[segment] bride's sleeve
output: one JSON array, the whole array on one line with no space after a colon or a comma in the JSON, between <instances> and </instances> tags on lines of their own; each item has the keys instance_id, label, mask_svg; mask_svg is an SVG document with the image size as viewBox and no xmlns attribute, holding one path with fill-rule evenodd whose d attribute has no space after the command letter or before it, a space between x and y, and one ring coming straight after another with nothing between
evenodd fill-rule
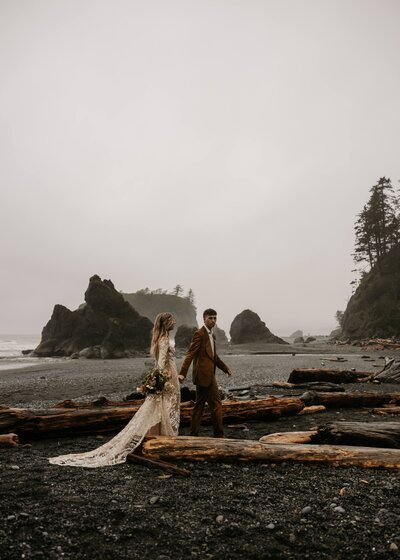
<instances>
[{"instance_id":1,"label":"bride's sleeve","mask_svg":"<svg viewBox=\"0 0 400 560\"><path fill-rule=\"evenodd\" d=\"M168 367L168 359L169 341L165 338L161 338L159 341L159 349L158 364L160 368L167 369Z\"/></svg>"}]
</instances>

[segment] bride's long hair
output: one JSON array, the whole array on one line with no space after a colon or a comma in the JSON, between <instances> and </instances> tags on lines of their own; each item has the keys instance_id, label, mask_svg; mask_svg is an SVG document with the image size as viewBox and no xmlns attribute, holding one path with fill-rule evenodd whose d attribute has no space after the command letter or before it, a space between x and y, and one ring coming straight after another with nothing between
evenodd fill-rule
<instances>
[{"instance_id":1,"label":"bride's long hair","mask_svg":"<svg viewBox=\"0 0 400 560\"><path fill-rule=\"evenodd\" d=\"M164 312L157 315L155 319L152 334L152 338L151 342L150 353L158 359L158 344L160 339L164 336L168 336L168 332L172 329L175 323L174 318L172 314L168 312Z\"/></svg>"}]
</instances>

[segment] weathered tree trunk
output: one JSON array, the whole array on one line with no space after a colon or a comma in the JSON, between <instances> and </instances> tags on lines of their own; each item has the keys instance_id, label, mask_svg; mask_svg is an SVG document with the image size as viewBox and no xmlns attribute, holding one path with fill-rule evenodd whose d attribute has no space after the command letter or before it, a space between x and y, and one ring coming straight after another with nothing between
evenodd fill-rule
<instances>
[{"instance_id":1,"label":"weathered tree trunk","mask_svg":"<svg viewBox=\"0 0 400 560\"><path fill-rule=\"evenodd\" d=\"M400 403L400 393L389 393L367 392L362 392L358 393L354 392L332 393L309 391L300 396L306 406L315 405L323 405L329 408L349 408L372 407L382 406L383 404L394 403L392 404Z\"/></svg>"},{"instance_id":2,"label":"weathered tree trunk","mask_svg":"<svg viewBox=\"0 0 400 560\"><path fill-rule=\"evenodd\" d=\"M57 408L43 410L11 408L0 410L0 434L11 430L19 435L30 436L54 435L73 432L78 434L89 433L99 433L117 430L124 426L138 410L138 406L123 406L119 407L92 408L88 409L75 408L71 409Z\"/></svg>"},{"instance_id":3,"label":"weathered tree trunk","mask_svg":"<svg viewBox=\"0 0 400 560\"><path fill-rule=\"evenodd\" d=\"M308 463L320 463L335 466L355 466L367 468L376 467L381 467L389 469L400 469L400 450L396 449L319 445L311 445L267 444L256 441L193 437L161 437L145 440L142 449L144 457L167 460L204 461L256 461L276 463L290 461Z\"/></svg>"},{"instance_id":4,"label":"weathered tree trunk","mask_svg":"<svg viewBox=\"0 0 400 560\"><path fill-rule=\"evenodd\" d=\"M319 382L348 383L355 382L366 381L373 376L373 372L356 372L348 370L344 370L324 368L305 368L303 369L294 369L291 373L288 380L289 383L299 384L318 381Z\"/></svg>"},{"instance_id":5,"label":"weathered tree trunk","mask_svg":"<svg viewBox=\"0 0 400 560\"><path fill-rule=\"evenodd\" d=\"M400 448L400 422L334 422L318 428L318 435L317 439L319 443L339 444L348 445L391 448Z\"/></svg>"},{"instance_id":6,"label":"weathered tree trunk","mask_svg":"<svg viewBox=\"0 0 400 560\"><path fill-rule=\"evenodd\" d=\"M13 433L9 433L9 434L0 435L0 448L6 448L15 447L19 445L19 439L17 434Z\"/></svg>"},{"instance_id":7,"label":"weathered tree trunk","mask_svg":"<svg viewBox=\"0 0 400 560\"><path fill-rule=\"evenodd\" d=\"M263 419L275 419L281 416L288 416L295 415L304 408L304 403L299 397L280 397L269 396L263 399L244 401L223 401L222 405L224 421L229 422L239 422ZM186 424L190 423L192 408L192 407L181 408L181 423ZM206 407L203 417L202 422L207 423L211 423L211 415L209 409Z\"/></svg>"},{"instance_id":8,"label":"weathered tree trunk","mask_svg":"<svg viewBox=\"0 0 400 560\"><path fill-rule=\"evenodd\" d=\"M139 405L124 405L122 406L106 406L86 408L70 408L36 409L0 408L0 433L12 431L21 435L28 436L58 435L65 433L99 433L119 430L132 418L139 408ZM304 403L297 397L278 398L271 396L264 399L252 401L223 401L223 408L224 420L228 422L262 419L271 419L286 415L294 415L304 408ZM192 406L182 405L181 410L181 425L190 424ZM211 414L207 408L203 417L204 423L211 422Z\"/></svg>"}]
</instances>

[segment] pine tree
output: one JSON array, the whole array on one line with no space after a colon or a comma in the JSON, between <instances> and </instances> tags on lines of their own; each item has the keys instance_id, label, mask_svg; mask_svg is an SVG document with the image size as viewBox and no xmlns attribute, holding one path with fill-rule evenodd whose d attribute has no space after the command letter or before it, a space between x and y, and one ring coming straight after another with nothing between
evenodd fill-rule
<instances>
[{"instance_id":1,"label":"pine tree","mask_svg":"<svg viewBox=\"0 0 400 560\"><path fill-rule=\"evenodd\" d=\"M176 285L174 289L172 290L172 294L178 297L182 297L183 292L183 288L180 284Z\"/></svg>"},{"instance_id":2,"label":"pine tree","mask_svg":"<svg viewBox=\"0 0 400 560\"><path fill-rule=\"evenodd\" d=\"M192 305L194 306L195 302L195 298L193 290L190 288L187 295L187 298L191 304Z\"/></svg>"},{"instance_id":3,"label":"pine tree","mask_svg":"<svg viewBox=\"0 0 400 560\"><path fill-rule=\"evenodd\" d=\"M353 257L356 263L367 262L371 267L379 263L380 258L389 252L389 250L400 242L399 199L395 194L392 184L390 179L383 177L370 190L371 194L367 203L359 215L355 225L355 231L356 239Z\"/></svg>"}]
</instances>

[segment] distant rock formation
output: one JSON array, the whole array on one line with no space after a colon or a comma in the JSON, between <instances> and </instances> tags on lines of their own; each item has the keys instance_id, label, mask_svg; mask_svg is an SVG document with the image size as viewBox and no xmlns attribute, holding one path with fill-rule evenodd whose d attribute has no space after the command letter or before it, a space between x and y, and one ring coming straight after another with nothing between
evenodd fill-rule
<instances>
[{"instance_id":1,"label":"distant rock formation","mask_svg":"<svg viewBox=\"0 0 400 560\"><path fill-rule=\"evenodd\" d=\"M300 337L296 337L293 342L295 344L300 343L304 343L305 341L303 336L298 336Z\"/></svg>"},{"instance_id":2,"label":"distant rock formation","mask_svg":"<svg viewBox=\"0 0 400 560\"><path fill-rule=\"evenodd\" d=\"M342 326L342 339L358 340L366 338L386 338L400 336L400 245L394 248L380 259L378 264L373 267L365 276L349 301L343 317Z\"/></svg>"},{"instance_id":3,"label":"distant rock formation","mask_svg":"<svg viewBox=\"0 0 400 560\"><path fill-rule=\"evenodd\" d=\"M173 314L177 323L177 327L184 325L191 327L197 327L196 308L189 298L163 293L153 293L146 290L141 290L135 293L122 293L122 295L127 302L142 315L148 318L153 322L158 313L169 312Z\"/></svg>"},{"instance_id":4,"label":"distant rock formation","mask_svg":"<svg viewBox=\"0 0 400 560\"><path fill-rule=\"evenodd\" d=\"M295 338L293 339L303 337L303 331L301 330L297 330L291 334L289 338Z\"/></svg>"},{"instance_id":5,"label":"distant rock formation","mask_svg":"<svg viewBox=\"0 0 400 560\"><path fill-rule=\"evenodd\" d=\"M188 348L195 332L198 330L197 327L190 327L186 325L181 325L177 330L175 337L175 344L177 348L186 349ZM216 338L216 342L218 346L223 346L228 344L228 340L224 331L216 326L213 330Z\"/></svg>"},{"instance_id":6,"label":"distant rock formation","mask_svg":"<svg viewBox=\"0 0 400 560\"><path fill-rule=\"evenodd\" d=\"M228 345L229 343L228 339L226 335L225 331L217 326L215 326L213 330L213 331L215 335L217 344L220 346Z\"/></svg>"},{"instance_id":7,"label":"distant rock formation","mask_svg":"<svg viewBox=\"0 0 400 560\"><path fill-rule=\"evenodd\" d=\"M305 340L305 341L303 342L308 343L316 341L316 338L312 336L308 336Z\"/></svg>"},{"instance_id":8,"label":"distant rock formation","mask_svg":"<svg viewBox=\"0 0 400 560\"><path fill-rule=\"evenodd\" d=\"M175 337L175 347L182 349L187 349L190 344L194 334L197 330L197 327L191 327L186 325L182 325L178 327Z\"/></svg>"},{"instance_id":9,"label":"distant rock formation","mask_svg":"<svg viewBox=\"0 0 400 560\"><path fill-rule=\"evenodd\" d=\"M342 333L342 331L341 327L336 327L338 328L333 329L329 335L329 339L330 338L335 340L340 338Z\"/></svg>"},{"instance_id":10,"label":"distant rock formation","mask_svg":"<svg viewBox=\"0 0 400 560\"><path fill-rule=\"evenodd\" d=\"M99 276L95 275L90 278L89 285L85 293L85 303L73 312L61 305L55 305L51 319L43 329L41 342L34 352L38 356L68 356L94 358L120 358L136 352L148 350L150 344L152 324L148 318L142 316L126 302L121 294L115 290L113 283L109 280L102 281Z\"/></svg>"},{"instance_id":11,"label":"distant rock formation","mask_svg":"<svg viewBox=\"0 0 400 560\"><path fill-rule=\"evenodd\" d=\"M287 342L271 333L265 324L255 312L247 309L243 311L235 317L231 325L230 329L231 343L236 344L241 344L255 342L260 342L284 344L288 344Z\"/></svg>"}]
</instances>

